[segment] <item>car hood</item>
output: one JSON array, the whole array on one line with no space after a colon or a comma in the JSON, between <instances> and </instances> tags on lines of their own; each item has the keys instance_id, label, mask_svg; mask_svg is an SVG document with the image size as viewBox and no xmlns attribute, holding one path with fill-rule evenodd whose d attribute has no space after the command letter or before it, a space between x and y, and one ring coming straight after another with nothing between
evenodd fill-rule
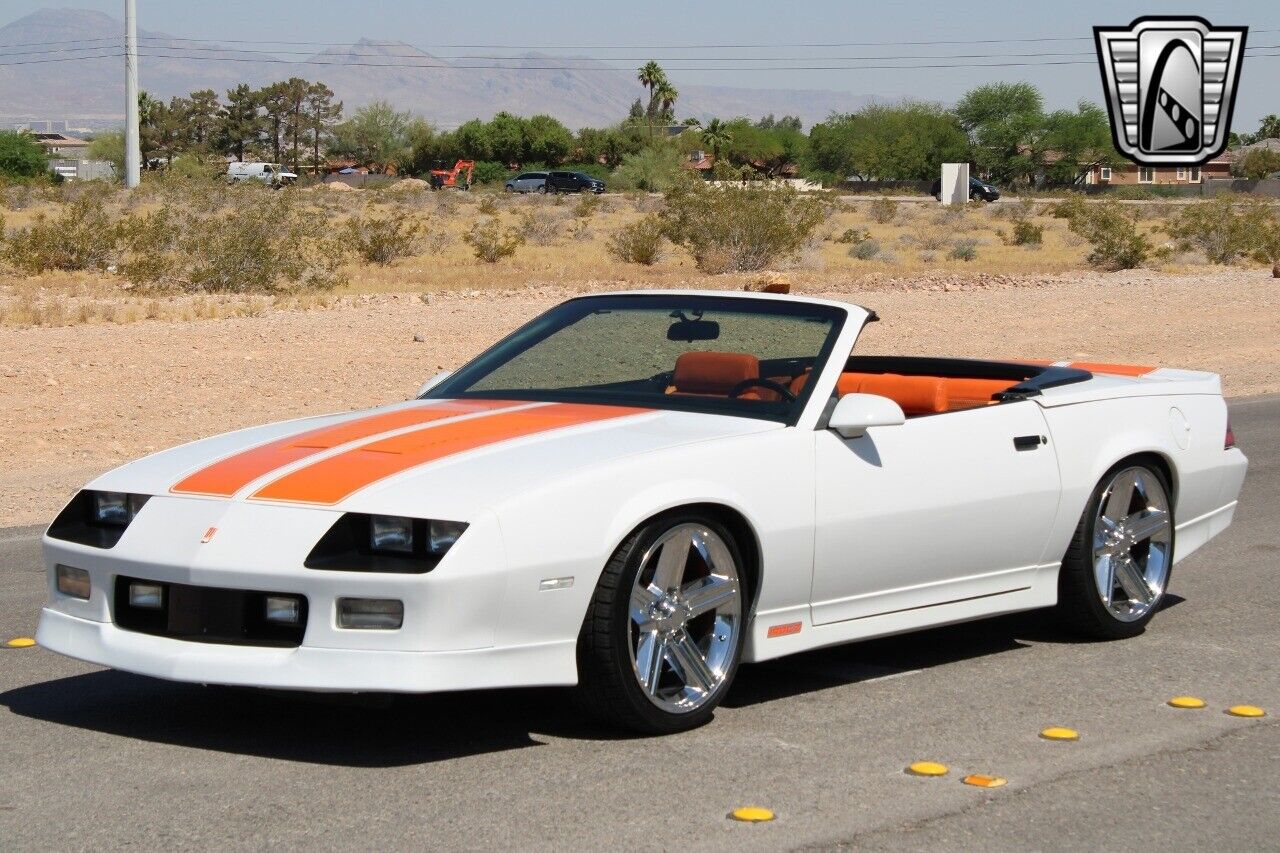
<instances>
[{"instance_id":1,"label":"car hood","mask_svg":"<svg viewBox=\"0 0 1280 853\"><path fill-rule=\"evenodd\" d=\"M89 488L182 498L312 507L316 509L466 518L509 497L588 467L685 445L783 428L780 423L740 417L598 405L504 401L417 400L370 410L296 420L232 432L157 453L108 472L89 484Z\"/></svg>"}]
</instances>

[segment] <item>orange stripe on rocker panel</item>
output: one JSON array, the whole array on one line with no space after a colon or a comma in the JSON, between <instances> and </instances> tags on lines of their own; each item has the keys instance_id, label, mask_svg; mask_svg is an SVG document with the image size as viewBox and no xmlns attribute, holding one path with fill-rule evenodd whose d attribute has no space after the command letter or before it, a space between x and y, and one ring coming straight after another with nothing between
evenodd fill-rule
<instances>
[{"instance_id":1,"label":"orange stripe on rocker panel","mask_svg":"<svg viewBox=\"0 0 1280 853\"><path fill-rule=\"evenodd\" d=\"M558 429L643 413L645 409L575 404L554 404L540 407L421 429L373 442L335 455L289 473L258 490L252 498L331 505L376 482L414 467L496 443Z\"/></svg>"},{"instance_id":2,"label":"orange stripe on rocker panel","mask_svg":"<svg viewBox=\"0 0 1280 853\"><path fill-rule=\"evenodd\" d=\"M1072 361L1069 366L1095 373L1128 376L1142 376L1157 369L1153 366L1101 363Z\"/></svg>"},{"instance_id":3,"label":"orange stripe on rocker panel","mask_svg":"<svg viewBox=\"0 0 1280 853\"><path fill-rule=\"evenodd\" d=\"M446 418L510 407L517 403L494 401L454 401L446 403L409 408L358 418L296 434L261 445L223 459L193 473L172 487L172 493L207 495L229 497L253 481L284 466L342 444L376 436L390 431Z\"/></svg>"}]
</instances>

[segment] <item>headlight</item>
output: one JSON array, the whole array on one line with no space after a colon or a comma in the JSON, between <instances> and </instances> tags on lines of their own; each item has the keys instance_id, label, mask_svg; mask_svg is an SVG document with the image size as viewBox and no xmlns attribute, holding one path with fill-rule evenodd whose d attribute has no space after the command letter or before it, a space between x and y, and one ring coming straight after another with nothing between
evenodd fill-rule
<instances>
[{"instance_id":1,"label":"headlight","mask_svg":"<svg viewBox=\"0 0 1280 853\"><path fill-rule=\"evenodd\" d=\"M304 563L307 568L347 571L407 573L424 573L433 569L469 526L463 522L353 513L346 513L336 522L314 547Z\"/></svg>"},{"instance_id":2,"label":"headlight","mask_svg":"<svg viewBox=\"0 0 1280 853\"><path fill-rule=\"evenodd\" d=\"M112 548L149 499L149 495L88 490L82 490L68 504L48 528L49 537L100 548Z\"/></svg>"}]
</instances>

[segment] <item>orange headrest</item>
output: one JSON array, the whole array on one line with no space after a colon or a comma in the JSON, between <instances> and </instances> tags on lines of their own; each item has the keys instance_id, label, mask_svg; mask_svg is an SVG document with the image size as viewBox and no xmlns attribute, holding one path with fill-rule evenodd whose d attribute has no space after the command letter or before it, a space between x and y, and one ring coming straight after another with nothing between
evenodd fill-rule
<instances>
[{"instance_id":1,"label":"orange headrest","mask_svg":"<svg viewBox=\"0 0 1280 853\"><path fill-rule=\"evenodd\" d=\"M895 374L843 373L838 383L838 394L865 393L887 397L893 400L909 415L941 413L947 411L948 401L944 379L939 377L909 376Z\"/></svg>"},{"instance_id":2,"label":"orange headrest","mask_svg":"<svg viewBox=\"0 0 1280 853\"><path fill-rule=\"evenodd\" d=\"M696 351L682 354L676 361L672 383L677 393L726 395L742 380L759 378L759 362L756 356L743 353Z\"/></svg>"}]
</instances>

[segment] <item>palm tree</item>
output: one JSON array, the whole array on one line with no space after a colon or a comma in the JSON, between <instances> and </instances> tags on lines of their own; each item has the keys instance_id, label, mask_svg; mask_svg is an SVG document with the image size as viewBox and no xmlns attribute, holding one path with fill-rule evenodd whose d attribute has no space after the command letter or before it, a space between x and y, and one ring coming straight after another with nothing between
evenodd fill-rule
<instances>
[{"instance_id":1,"label":"palm tree","mask_svg":"<svg viewBox=\"0 0 1280 853\"><path fill-rule=\"evenodd\" d=\"M649 94L649 108L646 112L649 130L649 136L652 137L653 127L653 115L656 95L659 87L667 83L666 76L661 67L656 61L650 60L638 70L637 79L646 89Z\"/></svg>"},{"instance_id":2,"label":"palm tree","mask_svg":"<svg viewBox=\"0 0 1280 853\"><path fill-rule=\"evenodd\" d=\"M704 144L709 145L712 151L712 158L718 162L720 147L733 141L733 136L724 122L717 118L713 118L700 130L700 136Z\"/></svg>"},{"instance_id":3,"label":"palm tree","mask_svg":"<svg viewBox=\"0 0 1280 853\"><path fill-rule=\"evenodd\" d=\"M659 86L656 95L659 102L661 114L665 123L669 123L673 116L673 111L674 105L679 95L678 90L673 87L668 81L664 80Z\"/></svg>"}]
</instances>

